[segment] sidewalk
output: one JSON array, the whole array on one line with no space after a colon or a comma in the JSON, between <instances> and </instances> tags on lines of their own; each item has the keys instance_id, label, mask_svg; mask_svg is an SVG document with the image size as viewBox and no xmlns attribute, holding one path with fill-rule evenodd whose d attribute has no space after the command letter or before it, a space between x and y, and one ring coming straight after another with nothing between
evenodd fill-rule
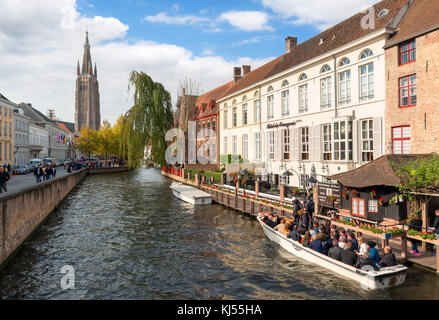
<instances>
[{"instance_id":1,"label":"sidewalk","mask_svg":"<svg viewBox=\"0 0 439 320\"><path fill-rule=\"evenodd\" d=\"M20 192L26 188L37 184L36 182L36 178L33 173L29 173L29 174L17 176L11 176L10 180L8 181L6 186L7 188L7 192L3 191L0 195L0 200L5 197L14 193ZM57 178L68 174L67 170L64 170L63 167L58 167L56 170L56 176Z\"/></svg>"}]
</instances>

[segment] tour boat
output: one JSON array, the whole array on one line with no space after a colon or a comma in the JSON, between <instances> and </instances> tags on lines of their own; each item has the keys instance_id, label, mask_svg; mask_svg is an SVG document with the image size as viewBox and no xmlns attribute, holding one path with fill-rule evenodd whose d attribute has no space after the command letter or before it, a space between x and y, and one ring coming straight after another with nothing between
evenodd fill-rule
<instances>
[{"instance_id":1,"label":"tour boat","mask_svg":"<svg viewBox=\"0 0 439 320\"><path fill-rule=\"evenodd\" d=\"M181 183L174 182L170 187L172 191L174 196L183 201L196 205L204 205L212 203L212 196L208 193L202 191L193 187L188 186Z\"/></svg>"},{"instance_id":2,"label":"tour boat","mask_svg":"<svg viewBox=\"0 0 439 320\"><path fill-rule=\"evenodd\" d=\"M265 234L271 241L275 242L290 253L296 256L330 270L340 275L355 281L361 284L362 288L367 289L383 289L402 285L405 281L408 268L402 265L398 265L390 267L381 268L379 271L375 271L371 266L367 266L361 269L361 270L333 259L325 255L303 246L298 242L286 237L264 223L263 216L259 215L257 218L263 229Z\"/></svg>"}]
</instances>

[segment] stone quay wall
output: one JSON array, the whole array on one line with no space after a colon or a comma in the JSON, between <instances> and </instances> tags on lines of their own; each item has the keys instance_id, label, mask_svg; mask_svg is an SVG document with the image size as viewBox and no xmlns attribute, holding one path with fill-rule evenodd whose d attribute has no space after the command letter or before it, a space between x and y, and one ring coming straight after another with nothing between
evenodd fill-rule
<instances>
[{"instance_id":1,"label":"stone quay wall","mask_svg":"<svg viewBox=\"0 0 439 320\"><path fill-rule=\"evenodd\" d=\"M19 192L12 193L0 201L0 266L4 266L8 259L54 210L58 207L60 203L78 183L82 181L88 174L107 173L124 172L128 171L128 167L113 167L109 168L97 168L93 169L85 168L78 171L73 171L71 174L53 179L42 183L33 185Z\"/></svg>"}]
</instances>

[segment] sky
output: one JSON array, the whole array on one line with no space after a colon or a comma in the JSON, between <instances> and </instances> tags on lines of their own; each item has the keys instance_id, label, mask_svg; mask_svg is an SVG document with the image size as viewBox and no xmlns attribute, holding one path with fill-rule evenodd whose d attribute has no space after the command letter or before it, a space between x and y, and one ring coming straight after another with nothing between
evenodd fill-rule
<instances>
[{"instance_id":1,"label":"sky","mask_svg":"<svg viewBox=\"0 0 439 320\"><path fill-rule=\"evenodd\" d=\"M128 92L128 78L131 71L142 71L151 76L154 81L162 83L171 94L175 104L179 83L186 78L196 81L200 86L201 92L206 92L232 80L232 67L250 64L253 70L285 52L285 37L290 36L298 37L299 43L303 42L329 27L367 8L379 0L225 0L219 1L203 0L159 0L0 0L0 85L0 93L15 103L27 102L47 115L47 109L54 109L56 118L74 123L76 67L78 60L82 61L85 30L89 32L92 60L97 66L101 105L101 119L113 122L132 106L132 92Z\"/></svg>"}]
</instances>

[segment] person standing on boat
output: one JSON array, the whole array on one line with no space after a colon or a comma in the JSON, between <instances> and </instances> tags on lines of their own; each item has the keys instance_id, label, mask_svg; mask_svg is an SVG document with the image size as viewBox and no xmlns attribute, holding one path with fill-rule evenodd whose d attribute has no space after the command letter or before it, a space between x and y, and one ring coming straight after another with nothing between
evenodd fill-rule
<instances>
[{"instance_id":1,"label":"person standing on boat","mask_svg":"<svg viewBox=\"0 0 439 320\"><path fill-rule=\"evenodd\" d=\"M309 215L312 217L312 216L314 212L314 202L312 198L312 196L308 196L308 198L306 202L305 203L306 208Z\"/></svg>"}]
</instances>

